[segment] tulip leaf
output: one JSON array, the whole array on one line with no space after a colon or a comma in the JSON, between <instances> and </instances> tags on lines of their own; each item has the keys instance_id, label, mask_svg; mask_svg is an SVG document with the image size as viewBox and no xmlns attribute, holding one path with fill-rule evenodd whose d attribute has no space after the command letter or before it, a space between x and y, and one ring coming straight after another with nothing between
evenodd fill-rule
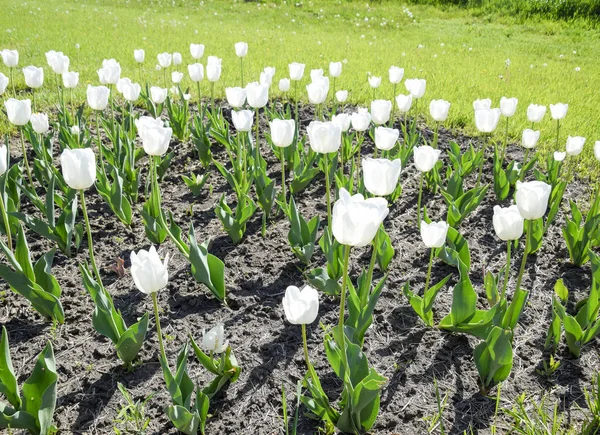
<instances>
[{"instance_id":1,"label":"tulip leaf","mask_svg":"<svg viewBox=\"0 0 600 435\"><path fill-rule=\"evenodd\" d=\"M201 116L194 116L191 128L192 138L192 143L194 144L199 156L200 161L204 168L208 168L212 159L211 148L211 144L207 134L210 133L210 127L205 128L203 124Z\"/></svg>"},{"instance_id":2,"label":"tulip leaf","mask_svg":"<svg viewBox=\"0 0 600 435\"><path fill-rule=\"evenodd\" d=\"M200 417L197 411L193 413L188 410L184 407L179 405L172 405L165 408L165 412L175 427L181 432L187 435L196 435L197 433L200 422Z\"/></svg>"},{"instance_id":3,"label":"tulip leaf","mask_svg":"<svg viewBox=\"0 0 600 435\"><path fill-rule=\"evenodd\" d=\"M330 278L328 274L328 268L315 268L306 273L306 278L309 284L314 287L328 295L335 295L339 294L341 290L341 286L338 279Z\"/></svg>"},{"instance_id":4,"label":"tulip leaf","mask_svg":"<svg viewBox=\"0 0 600 435\"><path fill-rule=\"evenodd\" d=\"M513 359L512 342L513 332L509 329L503 329L495 325L490 331L484 342L480 343L474 350L474 359L478 370L482 385L486 391L494 384L500 383L506 379L511 372Z\"/></svg>"},{"instance_id":5,"label":"tulip leaf","mask_svg":"<svg viewBox=\"0 0 600 435\"><path fill-rule=\"evenodd\" d=\"M224 273L224 263L217 257L209 253L205 245L197 245L193 224L191 224L189 234L189 246L190 250L189 259L191 266L192 274L197 282L201 282L208 287L218 300L225 301L226 291Z\"/></svg>"},{"instance_id":6,"label":"tulip leaf","mask_svg":"<svg viewBox=\"0 0 600 435\"><path fill-rule=\"evenodd\" d=\"M379 231L379 235L374 239L378 242L376 247L377 251L377 255L376 259L379 266L382 271L387 271L389 264L395 255L395 251L392 245L391 239L389 235L385 231L382 226Z\"/></svg>"},{"instance_id":7,"label":"tulip leaf","mask_svg":"<svg viewBox=\"0 0 600 435\"><path fill-rule=\"evenodd\" d=\"M117 352L117 354L122 361L127 364L135 360L144 342L148 326L148 313L145 313L139 321L125 330L123 334L119 337L118 341L115 345Z\"/></svg>"},{"instance_id":8,"label":"tulip leaf","mask_svg":"<svg viewBox=\"0 0 600 435\"><path fill-rule=\"evenodd\" d=\"M319 216L315 216L308 223L300 213L299 213L293 197L291 195L288 208L288 217L290 224L290 229L288 233L288 240L295 256L307 266L310 262L315 248L320 221Z\"/></svg>"},{"instance_id":9,"label":"tulip leaf","mask_svg":"<svg viewBox=\"0 0 600 435\"><path fill-rule=\"evenodd\" d=\"M10 355L9 342L8 334L4 325L2 328L2 334L0 338L0 393L5 396L14 409L18 409L21 405L21 400L19 396L19 391L16 376L15 376Z\"/></svg>"}]
</instances>

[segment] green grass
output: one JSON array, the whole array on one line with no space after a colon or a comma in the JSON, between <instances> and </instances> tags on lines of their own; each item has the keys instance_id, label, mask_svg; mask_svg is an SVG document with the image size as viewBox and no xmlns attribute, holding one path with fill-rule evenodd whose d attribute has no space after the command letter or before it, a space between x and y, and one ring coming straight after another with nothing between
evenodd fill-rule
<instances>
[{"instance_id":1,"label":"green grass","mask_svg":"<svg viewBox=\"0 0 600 435\"><path fill-rule=\"evenodd\" d=\"M122 63L123 75L139 80L138 71L132 55L134 48L146 49L145 75L151 84L162 84L162 73L155 71L156 53L180 51L184 57L182 72L190 61L189 42L206 44L205 57L212 54L223 58L223 75L216 89L222 96L224 87L240 84L239 63L232 44L241 40L250 43L249 55L245 60L245 78L256 79L264 66L276 66L276 82L287 75L287 64L294 61L307 63L307 69L328 67L329 61L345 60L342 76L338 79L337 88L349 89L351 102L365 104L373 97L367 83L367 72L385 77L377 97L391 99L392 89L387 79L388 66L397 65L405 68L405 78L427 78L427 91L419 106L421 113L427 113L429 100L442 97L452 103L448 125L472 133L474 129L472 103L473 99L491 97L497 106L500 96L517 96L520 101L517 115L511 119L511 135L517 138L523 128L529 127L525 113L527 104L569 103L569 112L562 128L560 145L563 149L567 135L580 135L588 138L580 174L585 175L594 163L592 145L599 138L600 33L585 21L569 23L536 19L527 21L504 15L474 14L466 9L408 5L414 20L404 12L402 2L368 3L364 2L295 0L264 3L216 0L193 1L103 0L30 0L26 2L11 2L0 15L1 47L18 48L21 54L20 66L32 64L45 66L47 86L41 98L47 103L55 102L54 76L46 65L44 52L51 49L60 50L71 56L72 70L82 72L77 98L83 99L86 83L98 84L96 72L104 58L114 57ZM546 149L554 149L555 127L548 113L541 125L543 143ZM202 93L209 93L207 81L202 83ZM24 87L22 73L17 86ZM510 59L510 69L506 69L506 59ZM397 92L405 92L402 85Z\"/></svg>"}]
</instances>

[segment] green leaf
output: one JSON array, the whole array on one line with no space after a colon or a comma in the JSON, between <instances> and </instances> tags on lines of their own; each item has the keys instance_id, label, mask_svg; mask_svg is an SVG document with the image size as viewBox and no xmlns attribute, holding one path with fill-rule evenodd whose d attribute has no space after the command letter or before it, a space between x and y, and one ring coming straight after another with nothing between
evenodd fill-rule
<instances>
[{"instance_id":1,"label":"green leaf","mask_svg":"<svg viewBox=\"0 0 600 435\"><path fill-rule=\"evenodd\" d=\"M192 274L197 282L201 282L208 287L218 300L225 301L226 291L224 273L224 264L220 259L213 255L208 253L206 246L197 244L193 224L190 224L189 240L190 252L190 259Z\"/></svg>"},{"instance_id":2,"label":"green leaf","mask_svg":"<svg viewBox=\"0 0 600 435\"><path fill-rule=\"evenodd\" d=\"M179 431L187 435L196 435L201 421L199 414L195 409L194 414L184 407L179 405L172 405L166 408L165 407L165 412L172 423Z\"/></svg>"},{"instance_id":3,"label":"green leaf","mask_svg":"<svg viewBox=\"0 0 600 435\"><path fill-rule=\"evenodd\" d=\"M9 402L15 409L19 409L21 405L21 400L19 396L19 390L10 355L9 342L8 334L4 325L2 328L2 335L0 338L0 393L5 396Z\"/></svg>"},{"instance_id":4,"label":"green leaf","mask_svg":"<svg viewBox=\"0 0 600 435\"><path fill-rule=\"evenodd\" d=\"M117 352L117 354L122 361L126 363L132 362L137 356L144 342L148 326L148 313L145 313L139 321L126 329L124 333L120 336L118 341L115 345Z\"/></svg>"}]
</instances>

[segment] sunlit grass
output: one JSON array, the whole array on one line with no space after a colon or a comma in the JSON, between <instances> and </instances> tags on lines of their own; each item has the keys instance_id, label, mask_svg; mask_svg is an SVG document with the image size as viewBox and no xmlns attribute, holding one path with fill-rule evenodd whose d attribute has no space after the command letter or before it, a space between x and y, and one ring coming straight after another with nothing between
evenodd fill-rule
<instances>
[{"instance_id":1,"label":"sunlit grass","mask_svg":"<svg viewBox=\"0 0 600 435\"><path fill-rule=\"evenodd\" d=\"M520 101L516 116L511 119L511 136L518 138L523 128L529 127L525 113L527 104L569 103L569 113L562 124L560 145L563 149L567 134L586 136L588 141L582 160L591 168L593 161L592 145L599 137L600 32L581 25L540 21L524 24L512 23L506 18L474 17L466 11L455 9L441 11L431 7L410 5L411 18L399 2L374 3L337 1L294 1L270 3L215 1L115 1L33 0L13 3L0 14L0 47L17 48L21 53L20 67L31 64L45 67L46 84L40 101L55 104L56 94L53 74L46 64L44 53L49 49L61 50L71 57L71 69L82 74L76 98L82 101L87 83L97 84L96 71L104 58L114 57L121 62L124 76L163 85L163 73L155 71L156 53L180 51L185 61L178 69L187 74L186 65L192 62L189 52L189 42L206 44L205 56L216 55L223 58L223 75L215 90L221 95L225 86L240 85L239 64L232 45L242 39L250 44L249 56L244 60L245 78L256 80L264 66L275 66L277 72L272 93L278 95L276 81L288 75L287 64L294 61L307 63L307 69L328 67L329 61L344 60L344 70L335 87L350 90L351 103L367 104L373 96L367 82L367 72L385 77L376 94L378 98L392 98L393 89L387 80L387 71L390 65L405 67L405 78L427 78L427 92L419 104L420 112L426 114L430 99L444 98L452 103L448 126L474 131L472 104L473 99L490 97L497 106L500 96L516 96ZM543 146L553 149L555 145L555 126L548 113L541 125ZM134 48L146 49L143 80L133 58ZM18 88L24 88L22 74L18 72ZM201 91L207 96L209 88L205 80ZM407 92L401 84L396 93Z\"/></svg>"}]
</instances>

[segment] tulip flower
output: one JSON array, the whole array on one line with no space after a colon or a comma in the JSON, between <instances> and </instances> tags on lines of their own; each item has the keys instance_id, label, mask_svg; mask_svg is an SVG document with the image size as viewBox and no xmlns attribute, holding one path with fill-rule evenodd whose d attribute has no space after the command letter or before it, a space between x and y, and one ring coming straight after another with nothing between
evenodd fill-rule
<instances>
[{"instance_id":1,"label":"tulip flower","mask_svg":"<svg viewBox=\"0 0 600 435\"><path fill-rule=\"evenodd\" d=\"M88 104L93 110L102 111L107 107L110 90L105 86L94 86L88 85L86 93L87 93L87 100Z\"/></svg>"},{"instance_id":2,"label":"tulip flower","mask_svg":"<svg viewBox=\"0 0 600 435\"><path fill-rule=\"evenodd\" d=\"M273 78L275 73L274 71L275 69L271 67L267 67L264 71L260 73L260 76L259 83L268 87L269 89L272 84Z\"/></svg>"},{"instance_id":3,"label":"tulip flower","mask_svg":"<svg viewBox=\"0 0 600 435\"><path fill-rule=\"evenodd\" d=\"M518 99L516 98L512 98L502 97L500 101L500 108L502 115L508 118L513 116L515 114L518 103Z\"/></svg>"},{"instance_id":4,"label":"tulip flower","mask_svg":"<svg viewBox=\"0 0 600 435\"><path fill-rule=\"evenodd\" d=\"M114 59L105 59L102 63L102 68L97 71L100 83L103 85L116 85L121 75L121 67L119 63Z\"/></svg>"},{"instance_id":5,"label":"tulip flower","mask_svg":"<svg viewBox=\"0 0 600 435\"><path fill-rule=\"evenodd\" d=\"M424 94L426 89L426 79L406 79L405 84L406 90L411 94L412 98L417 99L421 98Z\"/></svg>"},{"instance_id":6,"label":"tulip flower","mask_svg":"<svg viewBox=\"0 0 600 435\"><path fill-rule=\"evenodd\" d=\"M178 84L182 81L183 77L183 73L177 71L173 71L171 74L171 78L173 83Z\"/></svg>"},{"instance_id":7,"label":"tulip flower","mask_svg":"<svg viewBox=\"0 0 600 435\"><path fill-rule=\"evenodd\" d=\"M318 153L324 154L325 164L326 198L328 214L328 227L331 228L331 208L329 170L328 154L338 151L341 145L341 131L340 127L332 122L311 121L307 128L307 132L312 150Z\"/></svg>"},{"instance_id":8,"label":"tulip flower","mask_svg":"<svg viewBox=\"0 0 600 435\"><path fill-rule=\"evenodd\" d=\"M427 223L424 221L420 221L420 233L422 240L426 247L430 249L430 255L425 285L424 294L428 291L435 249L437 248L441 248L445 243L449 226L447 222L443 221Z\"/></svg>"},{"instance_id":9,"label":"tulip flower","mask_svg":"<svg viewBox=\"0 0 600 435\"><path fill-rule=\"evenodd\" d=\"M279 80L278 87L281 93L282 92L288 92L290 88L290 79L288 78L283 78Z\"/></svg>"},{"instance_id":10,"label":"tulip flower","mask_svg":"<svg viewBox=\"0 0 600 435\"><path fill-rule=\"evenodd\" d=\"M290 64L289 65L289 71L290 79L294 81L298 81L302 80L304 74L305 64L294 62Z\"/></svg>"},{"instance_id":11,"label":"tulip flower","mask_svg":"<svg viewBox=\"0 0 600 435\"><path fill-rule=\"evenodd\" d=\"M280 156L282 168L281 173L282 203L286 205L285 181L286 177L285 166L285 157L284 148L289 147L293 142L296 129L294 120L290 120L274 119L270 124L271 141L276 147L280 148Z\"/></svg>"},{"instance_id":12,"label":"tulip flower","mask_svg":"<svg viewBox=\"0 0 600 435\"><path fill-rule=\"evenodd\" d=\"M368 78L369 86L374 89L378 88L380 86L381 82L381 77L375 76L369 76Z\"/></svg>"},{"instance_id":13,"label":"tulip flower","mask_svg":"<svg viewBox=\"0 0 600 435\"><path fill-rule=\"evenodd\" d=\"M192 58L196 60L201 59L203 56L204 52L204 48L205 48L203 44L197 44L191 43L190 46L190 53Z\"/></svg>"},{"instance_id":14,"label":"tulip flower","mask_svg":"<svg viewBox=\"0 0 600 435\"><path fill-rule=\"evenodd\" d=\"M199 103L201 102L201 98L200 83L204 78L204 68L202 64L198 63L193 63L195 64L188 65L188 73L191 80L197 84L198 98Z\"/></svg>"},{"instance_id":15,"label":"tulip flower","mask_svg":"<svg viewBox=\"0 0 600 435\"><path fill-rule=\"evenodd\" d=\"M522 134L522 146L527 149L532 149L536 146L540 136L540 131L536 131L529 129L525 129Z\"/></svg>"},{"instance_id":16,"label":"tulip flower","mask_svg":"<svg viewBox=\"0 0 600 435\"><path fill-rule=\"evenodd\" d=\"M137 83L133 83L129 82L124 85L122 90L122 94L125 100L129 102L134 102L139 98L141 91L141 86ZM131 107L130 110L131 113Z\"/></svg>"},{"instance_id":17,"label":"tulip flower","mask_svg":"<svg viewBox=\"0 0 600 435\"><path fill-rule=\"evenodd\" d=\"M43 113L32 113L30 120L31 124L34 131L39 134L44 134L49 131L49 124L47 115Z\"/></svg>"},{"instance_id":18,"label":"tulip flower","mask_svg":"<svg viewBox=\"0 0 600 435\"><path fill-rule=\"evenodd\" d=\"M80 129L78 125L74 125L70 128L71 134L78 136L79 136L80 132Z\"/></svg>"},{"instance_id":19,"label":"tulip flower","mask_svg":"<svg viewBox=\"0 0 600 435\"><path fill-rule=\"evenodd\" d=\"M558 152L554 152L553 156L554 160L558 162L562 162L565 158L566 156L566 152L560 152L556 151Z\"/></svg>"},{"instance_id":20,"label":"tulip flower","mask_svg":"<svg viewBox=\"0 0 600 435\"><path fill-rule=\"evenodd\" d=\"M165 69L170 67L172 62L172 56L170 53L164 52L157 55L157 61L161 68Z\"/></svg>"},{"instance_id":21,"label":"tulip flower","mask_svg":"<svg viewBox=\"0 0 600 435\"><path fill-rule=\"evenodd\" d=\"M565 118L566 115L568 110L568 104L558 103L556 104L550 104L550 110L552 119L557 120L557 121Z\"/></svg>"},{"instance_id":22,"label":"tulip flower","mask_svg":"<svg viewBox=\"0 0 600 435\"><path fill-rule=\"evenodd\" d=\"M242 108L245 103L246 99L246 89L239 87L229 87L225 89L226 94L226 98L229 105L236 109Z\"/></svg>"},{"instance_id":23,"label":"tulip flower","mask_svg":"<svg viewBox=\"0 0 600 435\"><path fill-rule=\"evenodd\" d=\"M386 123L389 121L392 107L392 103L388 100L374 100L371 104L371 119L375 125L381 125Z\"/></svg>"},{"instance_id":24,"label":"tulip flower","mask_svg":"<svg viewBox=\"0 0 600 435\"><path fill-rule=\"evenodd\" d=\"M412 96L411 94L405 95L399 94L401 95L396 96L396 101L399 111L403 113L407 113L411 108L412 104Z\"/></svg>"},{"instance_id":25,"label":"tulip flower","mask_svg":"<svg viewBox=\"0 0 600 435\"><path fill-rule=\"evenodd\" d=\"M79 80L79 73L75 72L64 72L62 75L63 82L63 86L66 88L71 89L75 88L78 84Z\"/></svg>"},{"instance_id":26,"label":"tulip flower","mask_svg":"<svg viewBox=\"0 0 600 435\"><path fill-rule=\"evenodd\" d=\"M323 69L312 69L310 72L310 78L312 82L316 81L321 78L324 77L324 73Z\"/></svg>"},{"instance_id":27,"label":"tulip flower","mask_svg":"<svg viewBox=\"0 0 600 435\"><path fill-rule=\"evenodd\" d=\"M594 145L594 155L596 159L596 160L600 161L600 141L596 141Z\"/></svg>"},{"instance_id":28,"label":"tulip flower","mask_svg":"<svg viewBox=\"0 0 600 435\"><path fill-rule=\"evenodd\" d=\"M248 103L252 108L257 109L265 107L268 101L268 86L262 85L257 82L250 82L246 87L246 96ZM256 113L258 114L258 110Z\"/></svg>"},{"instance_id":29,"label":"tulip flower","mask_svg":"<svg viewBox=\"0 0 600 435\"><path fill-rule=\"evenodd\" d=\"M227 349L229 345L227 340L225 340L224 327L223 323L219 323L207 332L203 332L202 347L211 353L218 353L216 354L224 353Z\"/></svg>"},{"instance_id":30,"label":"tulip flower","mask_svg":"<svg viewBox=\"0 0 600 435\"><path fill-rule=\"evenodd\" d=\"M63 73L68 71L69 69L70 60L68 56L65 55L61 52L56 52L52 50L46 54L48 64L54 72L56 74L62 75Z\"/></svg>"},{"instance_id":31,"label":"tulip flower","mask_svg":"<svg viewBox=\"0 0 600 435\"><path fill-rule=\"evenodd\" d=\"M136 254L133 250L130 255L131 265L131 274L135 285L142 293L152 295L156 325L161 358L166 360L160 322L157 299L156 293L167 286L168 282L168 263L169 255L165 257L164 262L161 261L155 247L151 246L149 251L142 249Z\"/></svg>"},{"instance_id":32,"label":"tulip flower","mask_svg":"<svg viewBox=\"0 0 600 435\"><path fill-rule=\"evenodd\" d=\"M31 102L29 99L23 100L19 100L12 98L10 98L4 102L7 113L8 118L11 123L17 126L22 126L26 125L29 121L31 117Z\"/></svg>"},{"instance_id":33,"label":"tulip flower","mask_svg":"<svg viewBox=\"0 0 600 435\"><path fill-rule=\"evenodd\" d=\"M254 112L249 110L244 110L238 111L232 110L231 115L234 126L238 132L250 132L252 128Z\"/></svg>"},{"instance_id":34,"label":"tulip flower","mask_svg":"<svg viewBox=\"0 0 600 435\"><path fill-rule=\"evenodd\" d=\"M332 117L332 122L339 127L342 132L346 132L349 130L351 123L351 117L349 114L345 113L341 113L337 114Z\"/></svg>"},{"instance_id":35,"label":"tulip flower","mask_svg":"<svg viewBox=\"0 0 600 435\"><path fill-rule=\"evenodd\" d=\"M352 123L352 127L355 131L360 132L364 132L369 128L371 120L371 115L366 108L359 108L357 112L352 113L351 117Z\"/></svg>"},{"instance_id":36,"label":"tulip flower","mask_svg":"<svg viewBox=\"0 0 600 435\"><path fill-rule=\"evenodd\" d=\"M138 63L143 63L145 59L145 51L142 49L135 49L134 52L134 60Z\"/></svg>"},{"instance_id":37,"label":"tulip flower","mask_svg":"<svg viewBox=\"0 0 600 435\"><path fill-rule=\"evenodd\" d=\"M329 67L329 74L332 78L336 78L340 76L342 71L342 62L330 62Z\"/></svg>"},{"instance_id":38,"label":"tulip flower","mask_svg":"<svg viewBox=\"0 0 600 435\"><path fill-rule=\"evenodd\" d=\"M157 119L147 116L142 116L134 122L145 152L150 156L162 156L167 152L172 135L172 129L169 127L164 127L164 122L158 118Z\"/></svg>"},{"instance_id":39,"label":"tulip flower","mask_svg":"<svg viewBox=\"0 0 600 435\"><path fill-rule=\"evenodd\" d=\"M282 301L282 303L287 320L293 324L300 324L302 332L304 354L307 367L311 368L309 359L306 335L306 325L312 323L317 317L319 306L319 296L317 290L307 285L301 290L294 286L288 286Z\"/></svg>"},{"instance_id":40,"label":"tulip flower","mask_svg":"<svg viewBox=\"0 0 600 435\"><path fill-rule=\"evenodd\" d=\"M19 56L18 51L16 50L3 49L0 54L4 63L10 70L10 81L12 84L13 97L16 97L16 94L14 82L14 73L13 75L14 69L18 66Z\"/></svg>"},{"instance_id":41,"label":"tulip flower","mask_svg":"<svg viewBox=\"0 0 600 435\"><path fill-rule=\"evenodd\" d=\"M9 83L9 80L7 76L2 73L0 73L0 95L4 94Z\"/></svg>"},{"instance_id":42,"label":"tulip flower","mask_svg":"<svg viewBox=\"0 0 600 435\"><path fill-rule=\"evenodd\" d=\"M533 104L530 104L527 109L527 117L529 121L533 124L534 123L540 122L543 118L546 112L546 106Z\"/></svg>"},{"instance_id":43,"label":"tulip flower","mask_svg":"<svg viewBox=\"0 0 600 435\"><path fill-rule=\"evenodd\" d=\"M182 64L182 57L181 53L177 52L174 52L172 56L172 61L174 66L178 66L178 65Z\"/></svg>"},{"instance_id":44,"label":"tulip flower","mask_svg":"<svg viewBox=\"0 0 600 435\"><path fill-rule=\"evenodd\" d=\"M399 130L380 126L375 128L375 145L377 149L384 151L388 151L392 149L396 144L398 140L399 136Z\"/></svg>"},{"instance_id":45,"label":"tulip flower","mask_svg":"<svg viewBox=\"0 0 600 435\"><path fill-rule=\"evenodd\" d=\"M401 170L401 162L399 158L392 161L385 159L377 159L367 157L362 161L364 184L366 189L372 194L376 196L385 196L393 193L397 186Z\"/></svg>"},{"instance_id":46,"label":"tulip flower","mask_svg":"<svg viewBox=\"0 0 600 435\"><path fill-rule=\"evenodd\" d=\"M444 100L431 100L430 105L430 114L433 119L437 122L443 122L447 119L450 106L450 103Z\"/></svg>"},{"instance_id":47,"label":"tulip flower","mask_svg":"<svg viewBox=\"0 0 600 435\"><path fill-rule=\"evenodd\" d=\"M492 102L491 99L487 98L485 99L479 99L474 101L473 104L473 108L475 112L479 110L490 110Z\"/></svg>"},{"instance_id":48,"label":"tulip flower","mask_svg":"<svg viewBox=\"0 0 600 435\"><path fill-rule=\"evenodd\" d=\"M426 145L424 146L415 147L413 153L415 166L420 173L419 190L417 208L417 222L420 223L422 190L423 178L423 174L433 169L438 162L441 152L440 150L432 148L431 146Z\"/></svg>"},{"instance_id":49,"label":"tulip flower","mask_svg":"<svg viewBox=\"0 0 600 435\"><path fill-rule=\"evenodd\" d=\"M493 208L493 227L498 237L502 240L507 242L507 260L503 285L501 296L501 300L504 299L509 278L511 255L511 250L512 242L519 239L522 236L524 228L524 220L519 211L518 205L514 205L504 208L497 205Z\"/></svg>"},{"instance_id":50,"label":"tulip flower","mask_svg":"<svg viewBox=\"0 0 600 435\"><path fill-rule=\"evenodd\" d=\"M235 52L237 57L242 58L246 56L248 51L248 44L244 42L239 42L235 44Z\"/></svg>"},{"instance_id":51,"label":"tulip flower","mask_svg":"<svg viewBox=\"0 0 600 435\"><path fill-rule=\"evenodd\" d=\"M335 94L337 102L342 104L347 101L348 95L348 91L346 90L340 90L335 93Z\"/></svg>"},{"instance_id":52,"label":"tulip flower","mask_svg":"<svg viewBox=\"0 0 600 435\"><path fill-rule=\"evenodd\" d=\"M211 84L211 110L214 110L214 83L220 79L221 71L221 59L217 58L214 56L209 56L207 61L206 70L206 76L208 80Z\"/></svg>"},{"instance_id":53,"label":"tulip flower","mask_svg":"<svg viewBox=\"0 0 600 435\"><path fill-rule=\"evenodd\" d=\"M43 85L44 79L44 72L42 67L38 68L33 66L29 66L23 69L26 85L32 89L33 108L36 109L35 90L39 88Z\"/></svg>"},{"instance_id":54,"label":"tulip flower","mask_svg":"<svg viewBox=\"0 0 600 435\"><path fill-rule=\"evenodd\" d=\"M566 151L567 155L572 156L578 156L582 152L584 144L585 144L586 138L577 136L571 137L573 136L568 136L566 144Z\"/></svg>"},{"instance_id":55,"label":"tulip flower","mask_svg":"<svg viewBox=\"0 0 600 435\"><path fill-rule=\"evenodd\" d=\"M546 211L551 190L551 186L543 182L539 181L522 182L517 181L516 203L522 217L527 220L535 220L543 217Z\"/></svg>"},{"instance_id":56,"label":"tulip flower","mask_svg":"<svg viewBox=\"0 0 600 435\"><path fill-rule=\"evenodd\" d=\"M494 109L480 109L475 111L475 123L478 130L483 133L492 133L497 127L501 113L499 108Z\"/></svg>"},{"instance_id":57,"label":"tulip flower","mask_svg":"<svg viewBox=\"0 0 600 435\"><path fill-rule=\"evenodd\" d=\"M326 77L321 77L315 81L311 82L306 88L308 94L308 98L311 103L317 105L322 104L326 99L329 89L329 81Z\"/></svg>"},{"instance_id":58,"label":"tulip flower","mask_svg":"<svg viewBox=\"0 0 600 435\"><path fill-rule=\"evenodd\" d=\"M12 252L12 237L7 210L4 200L4 195L0 195L0 212L2 215L4 227L6 231L7 241L7 245ZM8 166L8 148L4 145L0 145L0 176L7 172Z\"/></svg>"},{"instance_id":59,"label":"tulip flower","mask_svg":"<svg viewBox=\"0 0 600 435\"><path fill-rule=\"evenodd\" d=\"M154 86L150 88L150 97L153 103L156 104L163 104L166 99L168 94L168 90L166 88L162 88L155 86Z\"/></svg>"},{"instance_id":60,"label":"tulip flower","mask_svg":"<svg viewBox=\"0 0 600 435\"><path fill-rule=\"evenodd\" d=\"M401 82L404 75L404 69L395 66L391 66L388 71L389 75L389 79L390 83L396 85Z\"/></svg>"}]
</instances>

